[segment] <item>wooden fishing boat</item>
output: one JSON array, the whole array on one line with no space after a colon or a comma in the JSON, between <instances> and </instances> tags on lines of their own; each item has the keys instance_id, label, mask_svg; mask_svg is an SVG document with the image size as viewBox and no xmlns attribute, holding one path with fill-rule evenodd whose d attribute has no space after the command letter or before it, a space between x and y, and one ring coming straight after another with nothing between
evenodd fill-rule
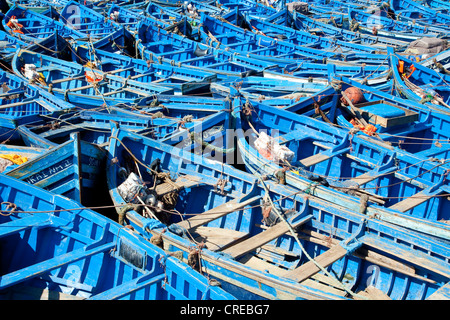
<instances>
[{"instance_id":1,"label":"wooden fishing boat","mask_svg":"<svg viewBox=\"0 0 450 320\"><path fill-rule=\"evenodd\" d=\"M219 82L211 84L211 91L214 95L225 98L233 94L233 88L237 90L246 98L254 100L269 102L274 104L281 103L280 99L284 99L288 100L287 105L293 104L300 99L313 95L329 86L323 83L303 81L300 79L292 79L287 80L252 76L223 83Z\"/></svg>"},{"instance_id":2,"label":"wooden fishing boat","mask_svg":"<svg viewBox=\"0 0 450 320\"><path fill-rule=\"evenodd\" d=\"M426 3L429 7L438 12L441 12L446 14L450 13L450 4L447 2L439 0L425 0Z\"/></svg>"},{"instance_id":3,"label":"wooden fishing boat","mask_svg":"<svg viewBox=\"0 0 450 320\"><path fill-rule=\"evenodd\" d=\"M281 55L295 52L299 55L308 58L323 59L329 57L333 57L338 56L338 54L317 49L300 46L284 41L274 39L263 35L247 32L243 29L232 24L227 21L222 21L206 15L201 15L201 26L199 33L201 42L218 48L232 50L242 53L254 58L269 61Z\"/></svg>"},{"instance_id":4,"label":"wooden fishing boat","mask_svg":"<svg viewBox=\"0 0 450 320\"><path fill-rule=\"evenodd\" d=\"M20 125L39 120L47 116L57 116L65 113L74 108L74 106L66 102L56 98L47 92L41 90L36 86L27 84L19 77L4 71L0 71L1 92L0 97L0 140L3 142L8 141L12 142L20 138L15 130Z\"/></svg>"},{"instance_id":5,"label":"wooden fishing boat","mask_svg":"<svg viewBox=\"0 0 450 320\"><path fill-rule=\"evenodd\" d=\"M433 22L437 24L441 27L445 27L445 26L450 24L450 15L439 13L432 9L425 6L420 3L410 0L390 0L389 2L390 8L394 11L398 18L401 17L406 17L411 19L415 19L419 23L421 18L432 18L427 22Z\"/></svg>"},{"instance_id":6,"label":"wooden fishing boat","mask_svg":"<svg viewBox=\"0 0 450 320\"><path fill-rule=\"evenodd\" d=\"M52 7L58 10L58 11L62 9L67 1L63 0L54 1L36 0L16 0L10 1L12 0L6 0L6 3L11 7L17 4L27 9L28 10L33 11L39 13L44 13L50 9Z\"/></svg>"},{"instance_id":7,"label":"wooden fishing boat","mask_svg":"<svg viewBox=\"0 0 450 320\"><path fill-rule=\"evenodd\" d=\"M53 193L63 195L84 205L88 205L100 182L98 178L104 168L106 152L97 146L81 140L78 134L73 134L70 140L49 150L41 155L32 159L9 171L6 174L13 177L49 191Z\"/></svg>"},{"instance_id":8,"label":"wooden fishing boat","mask_svg":"<svg viewBox=\"0 0 450 320\"><path fill-rule=\"evenodd\" d=\"M83 66L77 63L64 61L55 58L25 50L19 50L14 56L12 62L12 68L14 73L25 80L31 81L60 98L82 108L87 109L100 106L112 106L120 103L143 104L155 94L160 93L173 94L173 89L159 85L147 84L97 71L88 66Z\"/></svg>"},{"instance_id":9,"label":"wooden fishing boat","mask_svg":"<svg viewBox=\"0 0 450 320\"><path fill-rule=\"evenodd\" d=\"M83 5L76 1L68 1L63 9L61 10L60 17L61 22L66 26L72 30L75 30L82 34L91 38L102 38L110 34L116 29L117 25L113 24L113 22L106 18L101 14Z\"/></svg>"},{"instance_id":10,"label":"wooden fishing boat","mask_svg":"<svg viewBox=\"0 0 450 320\"><path fill-rule=\"evenodd\" d=\"M139 135L156 139L170 145L190 151L196 154L200 154L207 158L223 162L231 161L235 155L234 140L234 135L230 134L231 122L231 118L230 114L231 104L230 100L226 98L218 99L214 98L187 96L171 96L159 95L152 101L152 105L146 108L136 109L121 105L119 111L134 115L144 116L151 119L152 125L146 130L140 132L136 131ZM120 125L122 122L116 122Z\"/></svg>"},{"instance_id":11,"label":"wooden fishing boat","mask_svg":"<svg viewBox=\"0 0 450 320\"><path fill-rule=\"evenodd\" d=\"M179 29L181 28L184 34L189 35L192 31L191 26L185 23L187 21L185 16L172 9L179 8L177 7L165 7L157 4L152 1L148 3L145 9L141 11L134 11L129 8L117 5L112 5L108 11L108 16L118 25L123 26L130 30L135 31L137 30L138 23L142 21L149 23L153 23L158 26L167 30L167 31L174 30L176 25ZM185 30L186 27L190 30Z\"/></svg>"},{"instance_id":12,"label":"wooden fishing boat","mask_svg":"<svg viewBox=\"0 0 450 320\"><path fill-rule=\"evenodd\" d=\"M434 28L431 26L425 27L421 25L413 24L415 25L400 21L395 21L388 17L387 17L385 12L381 10L368 12L349 8L348 11L348 19L353 20L359 23L358 28L361 32L393 38L408 41L416 40L425 37L441 37L450 35L443 30L438 28Z\"/></svg>"},{"instance_id":13,"label":"wooden fishing boat","mask_svg":"<svg viewBox=\"0 0 450 320\"><path fill-rule=\"evenodd\" d=\"M2 47L1 48L1 60L8 64L10 64L14 55L19 49L23 49L52 56L56 58L68 61L71 59L72 52L70 43L59 35L57 31L52 35L46 38L37 40L37 41L31 43L23 41L2 31L1 30L0 35Z\"/></svg>"},{"instance_id":14,"label":"wooden fishing boat","mask_svg":"<svg viewBox=\"0 0 450 320\"><path fill-rule=\"evenodd\" d=\"M359 299L374 298L371 293L378 292L386 299L434 299L448 289L448 243L434 240L430 237L365 216L309 195L305 197L299 190L284 186L247 174L228 165L208 160L190 153L121 129L114 129L109 158L119 160L108 167L108 180L111 196L115 203L128 208L120 211L124 224L130 224L152 241L157 241L170 252L181 251L192 266L204 270L221 281L223 287L237 298L300 299ZM139 213L121 196L125 193L122 183L135 174L139 178L149 183L137 197L145 197L146 206ZM123 167L126 157L136 160L131 166ZM378 271L376 277L372 278L373 272L364 272L370 266ZM163 202L165 206L151 204L153 197ZM123 175L120 179L120 173L127 172L131 176ZM419 250L425 246L429 250Z\"/></svg>"},{"instance_id":15,"label":"wooden fishing boat","mask_svg":"<svg viewBox=\"0 0 450 320\"><path fill-rule=\"evenodd\" d=\"M187 5L183 4L182 6L172 7L166 7L153 2L149 2L147 7L145 9L146 14L151 16L156 19L165 22L163 23L171 24L175 21L180 21L185 18L186 15L183 14L181 10Z\"/></svg>"},{"instance_id":16,"label":"wooden fishing boat","mask_svg":"<svg viewBox=\"0 0 450 320\"><path fill-rule=\"evenodd\" d=\"M198 70L193 70L188 68L154 63L140 59L136 59L118 54L97 49L93 50L92 46L77 46L73 58L80 64L93 66L94 70L99 70L105 73L136 81L145 84L149 84L162 85L173 89L175 94L200 94L205 92L209 92L210 83L214 82L218 79L215 73Z\"/></svg>"},{"instance_id":17,"label":"wooden fishing boat","mask_svg":"<svg viewBox=\"0 0 450 320\"><path fill-rule=\"evenodd\" d=\"M448 85L450 78L447 74L438 72L406 58L390 52L390 64L393 75L395 92L398 96L412 100L431 108L440 110L445 109L449 112L450 104L450 89Z\"/></svg>"},{"instance_id":18,"label":"wooden fishing boat","mask_svg":"<svg viewBox=\"0 0 450 320\"><path fill-rule=\"evenodd\" d=\"M118 107L111 107L108 112L86 111L67 113L56 118L48 117L44 120L39 121L23 125L17 127L17 130L25 144L29 146L45 148L53 148L70 140L73 133L78 133L80 138L84 141L104 147L108 143L108 139L110 135L110 121L116 121L126 128L133 131L137 131L143 134L153 132L151 128L153 125L152 120L136 114L131 115L126 112L122 112ZM166 128L165 126L161 126L155 125L156 128Z\"/></svg>"},{"instance_id":19,"label":"wooden fishing boat","mask_svg":"<svg viewBox=\"0 0 450 320\"><path fill-rule=\"evenodd\" d=\"M4 300L64 299L75 300L79 299L102 300L172 300L177 299L200 300L234 300L235 298L183 263L147 241L138 234L91 210L81 207L78 203L1 174L0 181L1 209L0 240L2 247L1 255L0 298Z\"/></svg>"},{"instance_id":20,"label":"wooden fishing boat","mask_svg":"<svg viewBox=\"0 0 450 320\"><path fill-rule=\"evenodd\" d=\"M16 51L21 47L26 47L30 45L28 42L21 40L14 36L8 33L1 30L0 31L0 59L5 62L7 62L11 60L10 56L13 56Z\"/></svg>"},{"instance_id":21,"label":"wooden fishing boat","mask_svg":"<svg viewBox=\"0 0 450 320\"><path fill-rule=\"evenodd\" d=\"M361 130L361 134L366 134L387 142L408 152L427 157L434 157L447 158L450 137L447 133L450 129L446 127L450 114L448 110L427 108L420 104L396 97L370 86L364 85L354 80L339 75L334 70L330 70L330 81L331 85L308 98L288 105L284 109L293 112L322 120L342 128L346 128L351 131ZM344 95L351 100L351 104L347 101Z\"/></svg>"},{"instance_id":22,"label":"wooden fishing boat","mask_svg":"<svg viewBox=\"0 0 450 320\"><path fill-rule=\"evenodd\" d=\"M240 111L235 110L238 145L243 162L249 172L280 180L294 187L356 212L362 210L369 216L376 214L393 223L406 227L411 227L426 233L429 226L433 226L443 240L450 229L444 221L449 219L445 207L449 205L446 175L448 164L446 159L440 160L412 154L391 146L379 140L363 135L358 135L317 120L256 102L235 99L234 106L241 106ZM271 157L271 142L282 147L277 151L280 155ZM283 160L288 154L290 159Z\"/></svg>"},{"instance_id":23,"label":"wooden fishing boat","mask_svg":"<svg viewBox=\"0 0 450 320\"><path fill-rule=\"evenodd\" d=\"M294 25L296 29L307 31L313 34L326 35L354 43L360 43L377 47L385 48L387 46L391 46L400 49L406 47L409 42L380 36L379 35L375 36L371 34L366 34L352 31L337 27L333 25L318 21L297 12L292 13L286 12L287 18L283 17L284 21ZM279 17L275 16L268 18L268 20L274 23L278 21Z\"/></svg>"},{"instance_id":24,"label":"wooden fishing boat","mask_svg":"<svg viewBox=\"0 0 450 320\"><path fill-rule=\"evenodd\" d=\"M138 43L138 49L143 59L171 65L183 66L195 69L216 73L218 80L222 80L232 77L244 78L250 75L257 75L269 70L279 74L283 74L285 66L293 64L292 60L285 62L278 59L276 63L250 58L243 55L238 55L227 51L214 48L191 40L174 33L171 33L145 21L141 21L139 25L138 32L136 38Z\"/></svg>"},{"instance_id":25,"label":"wooden fishing boat","mask_svg":"<svg viewBox=\"0 0 450 320\"><path fill-rule=\"evenodd\" d=\"M337 47L340 52L353 52L376 53L380 49L373 47L330 38L317 36L305 31L296 30L288 26L284 26L264 21L264 20L256 18L250 18L246 21L252 30L258 33L261 33L269 37L275 38L298 45L329 51L336 50ZM232 12L222 17L227 20L227 16L232 14L236 15L236 13Z\"/></svg>"},{"instance_id":26,"label":"wooden fishing boat","mask_svg":"<svg viewBox=\"0 0 450 320\"><path fill-rule=\"evenodd\" d=\"M133 34L126 28L122 27L117 29L117 30L106 36L93 42L89 42L89 44L96 49L105 50L103 51L113 52L132 57L139 58L139 53L136 46L136 41ZM76 41L76 44L88 45L86 41Z\"/></svg>"},{"instance_id":27,"label":"wooden fishing boat","mask_svg":"<svg viewBox=\"0 0 450 320\"><path fill-rule=\"evenodd\" d=\"M321 62L326 61L326 59L334 59L344 61L351 61L355 63L379 64L386 60L386 55L366 53L346 53L327 51L293 44L287 41L275 39L259 34L252 33L231 24L206 15L202 15L201 24L201 28L199 29L200 41L205 44L228 50L234 50L241 54L245 54L249 57L266 61L279 62L280 58L292 60L293 59L311 59Z\"/></svg>"},{"instance_id":28,"label":"wooden fishing boat","mask_svg":"<svg viewBox=\"0 0 450 320\"><path fill-rule=\"evenodd\" d=\"M181 101L173 102L166 101L173 96L162 97L158 95L158 100L154 101L154 106L137 110L124 105L110 107L107 112L85 111L67 114L54 118L48 117L46 121L41 121L19 126L17 130L26 145L47 148L53 148L69 140L72 133L79 133L81 140L107 148L111 131L110 121L114 121L124 128L155 139L161 139L167 142L180 143L179 135L194 129L200 125L206 130L210 127L205 123L206 119L211 126L220 124L219 118L225 118L225 104L220 104L221 109L212 105L211 99L206 99L203 105L196 105L190 101L185 103ZM214 116L222 112L223 114L218 117Z\"/></svg>"},{"instance_id":29,"label":"wooden fishing boat","mask_svg":"<svg viewBox=\"0 0 450 320\"><path fill-rule=\"evenodd\" d=\"M46 38L52 35L56 32L61 36L65 38L78 39L85 37L86 36L76 30L69 28L62 23L42 14L28 10L20 5L13 5L5 15L2 21L3 28L7 32L15 35L21 39L32 42L38 39Z\"/></svg>"}]
</instances>

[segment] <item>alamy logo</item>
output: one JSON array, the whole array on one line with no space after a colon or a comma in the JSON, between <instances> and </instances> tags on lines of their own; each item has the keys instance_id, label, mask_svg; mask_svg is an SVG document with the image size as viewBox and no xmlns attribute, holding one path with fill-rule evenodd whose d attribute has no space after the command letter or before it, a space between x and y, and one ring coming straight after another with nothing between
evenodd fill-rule
<instances>
[{"instance_id":1,"label":"alamy logo","mask_svg":"<svg viewBox=\"0 0 450 320\"><path fill-rule=\"evenodd\" d=\"M73 29L78 30L80 29L81 19L80 14L80 10L79 6L75 5L71 5L67 7L67 8L65 16L67 16L66 20L64 22L66 26Z\"/></svg>"}]
</instances>

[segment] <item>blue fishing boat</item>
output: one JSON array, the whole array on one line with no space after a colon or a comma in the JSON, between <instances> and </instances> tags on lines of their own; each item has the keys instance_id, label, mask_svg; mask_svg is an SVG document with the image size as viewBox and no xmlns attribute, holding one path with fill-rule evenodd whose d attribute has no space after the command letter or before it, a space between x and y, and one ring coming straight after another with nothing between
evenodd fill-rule
<instances>
[{"instance_id":1,"label":"blue fishing boat","mask_svg":"<svg viewBox=\"0 0 450 320\"><path fill-rule=\"evenodd\" d=\"M421 25L411 24L405 22L392 20L382 10L367 12L349 8L348 11L348 19L352 21L351 26L352 30L360 30L361 32L408 41L416 40L425 37L449 37L450 33L447 32L439 28L433 28L432 26L426 27Z\"/></svg>"},{"instance_id":2,"label":"blue fishing boat","mask_svg":"<svg viewBox=\"0 0 450 320\"><path fill-rule=\"evenodd\" d=\"M108 13L108 17L116 24L125 27L129 30L136 31L136 27L138 26L138 22L143 21L151 21L161 27L166 27L170 26L174 22L183 20L183 16L173 10L169 8L158 5L152 2L149 2L145 9L138 11L128 8L114 4L109 8Z\"/></svg>"},{"instance_id":3,"label":"blue fishing boat","mask_svg":"<svg viewBox=\"0 0 450 320\"><path fill-rule=\"evenodd\" d=\"M54 1L36 0L6 0L6 3L11 7L15 5L19 5L28 10L33 11L39 13L44 13L53 7L54 8L58 10L58 11L62 9L67 1L63 0Z\"/></svg>"},{"instance_id":4,"label":"blue fishing boat","mask_svg":"<svg viewBox=\"0 0 450 320\"><path fill-rule=\"evenodd\" d=\"M78 134L73 134L70 140L49 150L41 155L30 160L7 172L6 174L13 177L49 191L53 193L62 195L74 200L82 204L87 205L92 194L98 187L99 180L98 177L101 173L104 167L105 158L106 154L105 150L97 146L81 140Z\"/></svg>"},{"instance_id":5,"label":"blue fishing boat","mask_svg":"<svg viewBox=\"0 0 450 320\"><path fill-rule=\"evenodd\" d=\"M11 63L14 54L20 49L24 49L52 56L67 61L71 59L72 51L71 44L56 32L52 35L46 38L37 40L34 42L26 42L21 40L14 36L9 35L5 32L1 30L0 34L1 56L1 60L8 64Z\"/></svg>"},{"instance_id":6,"label":"blue fishing boat","mask_svg":"<svg viewBox=\"0 0 450 320\"><path fill-rule=\"evenodd\" d=\"M37 39L41 39L46 38L52 35L56 32L61 36L65 38L78 39L85 37L86 36L76 30L69 28L61 22L57 21L52 18L36 12L31 11L19 5L14 5L5 15L2 21L2 24L5 31L11 34L14 34L21 39L26 41L33 42Z\"/></svg>"},{"instance_id":7,"label":"blue fishing boat","mask_svg":"<svg viewBox=\"0 0 450 320\"><path fill-rule=\"evenodd\" d=\"M425 0L425 2L429 7L438 12L441 12L446 14L450 13L450 4L447 2L439 0Z\"/></svg>"},{"instance_id":8,"label":"blue fishing boat","mask_svg":"<svg viewBox=\"0 0 450 320\"><path fill-rule=\"evenodd\" d=\"M81 40L76 41L76 44L90 45L96 49L104 50L105 51L119 53L128 56L132 57L139 58L139 51L137 50L136 41L134 36L126 27L122 27L102 38L92 42L88 42Z\"/></svg>"},{"instance_id":9,"label":"blue fishing boat","mask_svg":"<svg viewBox=\"0 0 450 320\"><path fill-rule=\"evenodd\" d=\"M391 46L400 49L407 46L409 42L380 36L379 35L375 36L371 34L366 34L345 29L313 19L305 15L295 12L292 14L287 12L289 18L288 19L289 23L294 24L295 28L315 34L319 34L319 35L335 37L342 40L356 43L360 43L368 45L377 46L383 49L387 46ZM275 16L268 18L270 21L275 22L279 19Z\"/></svg>"},{"instance_id":10,"label":"blue fishing boat","mask_svg":"<svg viewBox=\"0 0 450 320\"><path fill-rule=\"evenodd\" d=\"M283 109L319 119L341 128L346 128L351 131L359 131L363 134L376 137L406 151L428 157L434 156L444 158L448 156L448 144L450 137L447 133L450 129L445 126L449 120L450 112L442 108L427 108L418 103L396 97L370 86L364 85L354 80L339 75L334 70L330 70L330 79L331 85L311 96L287 106Z\"/></svg>"},{"instance_id":11,"label":"blue fishing boat","mask_svg":"<svg viewBox=\"0 0 450 320\"><path fill-rule=\"evenodd\" d=\"M324 89L329 85L319 82L311 82L296 78L288 79L280 79L265 77L250 76L248 77L227 82L219 82L211 84L211 92L216 96L225 98L231 96L233 89L237 90L246 98L273 104L284 104L291 105L305 97L311 96ZM282 102L283 98L287 102Z\"/></svg>"},{"instance_id":12,"label":"blue fishing boat","mask_svg":"<svg viewBox=\"0 0 450 320\"><path fill-rule=\"evenodd\" d=\"M169 25L176 21L180 21L187 16L181 11L186 5L184 4L178 7L165 7L154 2L150 1L145 9L146 14ZM128 13L126 16L128 17Z\"/></svg>"},{"instance_id":13,"label":"blue fishing boat","mask_svg":"<svg viewBox=\"0 0 450 320\"><path fill-rule=\"evenodd\" d=\"M199 30L200 42L226 50L233 50L252 58L277 63L281 63L280 58L294 62L293 59L303 60L309 59L322 62L328 59L334 59L342 61L349 61L370 64L379 64L386 61L386 56L381 54L361 53L347 53L328 51L296 45L286 41L276 39L259 34L252 33L231 24L206 15L202 15L201 26Z\"/></svg>"},{"instance_id":14,"label":"blue fishing boat","mask_svg":"<svg viewBox=\"0 0 450 320\"><path fill-rule=\"evenodd\" d=\"M82 207L78 203L27 184L11 177L1 175L0 180L1 209L0 222L0 241L2 245L1 259L0 296L2 300L66 299L71 300L87 299L92 300L173 300L177 299L198 300L235 300L234 297L176 258L171 256L136 233L93 211Z\"/></svg>"},{"instance_id":15,"label":"blue fishing boat","mask_svg":"<svg viewBox=\"0 0 450 320\"><path fill-rule=\"evenodd\" d=\"M63 100L85 109L102 106L112 106L120 103L143 104L155 94L160 93L173 94L174 90L161 85L149 84L144 84L140 82L108 74L95 69L90 66L83 66L77 63L65 61L44 55L25 50L19 50L14 56L12 62L12 68L15 74L20 77L36 84Z\"/></svg>"},{"instance_id":16,"label":"blue fishing boat","mask_svg":"<svg viewBox=\"0 0 450 320\"><path fill-rule=\"evenodd\" d=\"M414 225L424 232L432 225L444 233L439 236L444 240L449 229L443 221L448 219L446 206L450 204L446 196L448 187L445 179L449 161L430 158L412 154L393 147L380 140L361 134L356 135L347 131L317 120L256 102L236 99L233 106L241 106L240 110L235 109L238 144L243 163L249 172L266 176L355 211L363 210L369 216L376 213L391 222L404 226ZM411 225L409 218L415 221Z\"/></svg>"},{"instance_id":17,"label":"blue fishing boat","mask_svg":"<svg viewBox=\"0 0 450 320\"><path fill-rule=\"evenodd\" d=\"M23 125L17 127L17 131L26 145L34 147L47 148L47 149L54 148L70 140L73 133L78 133L81 140L103 147L107 145L110 134L110 121L117 121L126 128L133 131L137 131L144 134L148 131L152 131L152 119L136 114L131 115L126 112L122 112L119 108L111 107L108 112L88 111L75 112L67 113L58 117L48 117L44 120L38 121ZM155 127L160 128L157 123ZM161 128L166 128L162 125Z\"/></svg>"},{"instance_id":18,"label":"blue fishing boat","mask_svg":"<svg viewBox=\"0 0 450 320\"><path fill-rule=\"evenodd\" d=\"M60 21L71 30L75 30L80 33L90 38L101 38L113 32L117 26L111 20L107 19L101 14L83 5L76 1L68 1L65 6L61 11L60 16Z\"/></svg>"},{"instance_id":19,"label":"blue fishing boat","mask_svg":"<svg viewBox=\"0 0 450 320\"><path fill-rule=\"evenodd\" d=\"M26 145L44 148L53 148L68 141L72 133L79 133L81 140L103 147L107 147L110 135L110 122L114 121L124 128L155 139L161 139L168 142L176 143L180 142L179 135L194 129L200 125L205 131L211 126L220 124L219 118L225 118L225 110L230 108L222 100L212 99L203 99L203 104L195 103L190 99L178 99L178 101L170 101L175 99L171 96L156 96L151 106L137 110L131 106L123 105L114 106L103 112L93 111L84 111L66 114L55 118L47 117L46 121L35 122L17 127L17 131ZM222 113L219 117L215 116ZM214 107L213 103L217 103Z\"/></svg>"},{"instance_id":20,"label":"blue fishing boat","mask_svg":"<svg viewBox=\"0 0 450 320\"><path fill-rule=\"evenodd\" d=\"M238 298L301 299L372 299L376 291L386 299L431 299L446 291L448 280L448 244L418 233L356 213L286 186L280 186L259 176L249 175L230 166L209 160L121 129L114 129L109 157L119 160L108 168L108 180L111 196L117 205L128 206L121 212L124 224L130 224L151 241L162 241L163 247L172 252L183 251L183 256L193 267L207 271L222 282L222 287ZM150 181L137 195L147 205L141 210L133 209L137 206L126 201L133 191L126 187L132 181ZM127 168L121 167L127 155L135 160L135 165ZM367 280L374 273L362 271L370 266L377 268L377 279ZM409 266L409 271L399 266ZM430 250L419 250L425 246Z\"/></svg>"},{"instance_id":21,"label":"blue fishing boat","mask_svg":"<svg viewBox=\"0 0 450 320\"><path fill-rule=\"evenodd\" d=\"M136 59L118 54L96 49L94 50L90 45L85 46L77 46L73 55L74 60L83 65L88 65L92 66L94 70L99 70L110 75L114 75L139 82L143 84L160 85L173 89L175 94L200 94L204 92L209 92L210 83L214 82L218 79L215 73L192 69L183 67L179 67L147 61L140 59Z\"/></svg>"},{"instance_id":22,"label":"blue fishing boat","mask_svg":"<svg viewBox=\"0 0 450 320\"><path fill-rule=\"evenodd\" d=\"M393 84L394 92L401 97L412 100L429 107L449 111L450 105L450 88L448 84L450 80L450 76L445 73L438 72L406 58L390 52L390 64L393 75L394 82Z\"/></svg>"},{"instance_id":23,"label":"blue fishing boat","mask_svg":"<svg viewBox=\"0 0 450 320\"><path fill-rule=\"evenodd\" d=\"M12 142L18 139L20 139L16 130L18 126L44 118L47 116L58 116L72 110L74 106L64 101L57 99L46 91L41 90L36 86L28 84L22 79L13 74L4 71L0 71L1 92L0 95L0 140L3 142L8 141Z\"/></svg>"},{"instance_id":24,"label":"blue fishing boat","mask_svg":"<svg viewBox=\"0 0 450 320\"><path fill-rule=\"evenodd\" d=\"M353 52L376 53L379 49L369 46L343 41L336 39L331 39L327 37L322 37L310 34L309 32L297 30L290 27L267 22L261 19L255 18L249 18L246 22L250 27L250 31L251 29L266 36L289 42L294 44L328 51L337 50L341 52ZM237 14L236 12L232 12L222 17L228 21L228 16Z\"/></svg>"},{"instance_id":25,"label":"blue fishing boat","mask_svg":"<svg viewBox=\"0 0 450 320\"><path fill-rule=\"evenodd\" d=\"M168 32L146 21L142 21L139 25L136 37L138 44L138 49L143 59L171 65L182 66L216 73L219 80L223 80L229 77L235 77L242 78L252 75L262 74L266 70L270 70L279 74L284 73L284 66L293 64L291 60L281 63L280 59L275 63L247 57L243 55L238 55L228 51L214 48L191 40L174 33Z\"/></svg>"},{"instance_id":26,"label":"blue fishing boat","mask_svg":"<svg viewBox=\"0 0 450 320\"><path fill-rule=\"evenodd\" d=\"M430 23L430 22L442 28L447 29L450 24L450 15L439 13L432 9L425 6L420 3L410 0L390 0L389 2L390 8L394 11L397 16L397 21L401 18L406 18L410 21L414 19L416 23L420 23L421 19L426 19L426 22Z\"/></svg>"},{"instance_id":27,"label":"blue fishing boat","mask_svg":"<svg viewBox=\"0 0 450 320\"><path fill-rule=\"evenodd\" d=\"M25 41L21 40L14 36L4 31L0 30L0 58L1 60L6 62L11 59L10 56L14 55L15 52L21 47L25 47L29 46L29 43Z\"/></svg>"}]
</instances>

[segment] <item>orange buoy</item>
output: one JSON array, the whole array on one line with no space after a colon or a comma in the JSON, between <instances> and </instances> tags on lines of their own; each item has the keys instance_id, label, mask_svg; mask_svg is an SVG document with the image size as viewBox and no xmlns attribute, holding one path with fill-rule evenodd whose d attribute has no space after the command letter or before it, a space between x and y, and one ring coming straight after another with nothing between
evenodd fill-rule
<instances>
[{"instance_id":1,"label":"orange buoy","mask_svg":"<svg viewBox=\"0 0 450 320\"><path fill-rule=\"evenodd\" d=\"M348 87L344 92L344 93L348 98L351 102L353 104L357 104L359 103L364 102L365 99L363 94L361 90L359 88L355 87ZM345 105L349 105L348 101L343 97L341 99L342 104Z\"/></svg>"}]
</instances>

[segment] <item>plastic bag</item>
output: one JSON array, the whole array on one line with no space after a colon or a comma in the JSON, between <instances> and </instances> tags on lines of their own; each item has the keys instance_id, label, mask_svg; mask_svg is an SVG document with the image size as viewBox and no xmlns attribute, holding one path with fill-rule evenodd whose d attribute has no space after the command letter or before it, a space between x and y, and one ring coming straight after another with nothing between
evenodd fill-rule
<instances>
[{"instance_id":1,"label":"plastic bag","mask_svg":"<svg viewBox=\"0 0 450 320\"><path fill-rule=\"evenodd\" d=\"M255 147L262 156L269 160L275 161L279 161L281 162L286 161L291 162L294 156L296 154L285 146L282 146L276 141L271 137L267 135L263 130L255 141L254 144Z\"/></svg>"},{"instance_id":2,"label":"plastic bag","mask_svg":"<svg viewBox=\"0 0 450 320\"><path fill-rule=\"evenodd\" d=\"M139 203L138 196L142 199L145 199L147 195L145 189L143 181L135 173L131 173L124 182L117 187L118 191L122 198L128 203Z\"/></svg>"}]
</instances>

